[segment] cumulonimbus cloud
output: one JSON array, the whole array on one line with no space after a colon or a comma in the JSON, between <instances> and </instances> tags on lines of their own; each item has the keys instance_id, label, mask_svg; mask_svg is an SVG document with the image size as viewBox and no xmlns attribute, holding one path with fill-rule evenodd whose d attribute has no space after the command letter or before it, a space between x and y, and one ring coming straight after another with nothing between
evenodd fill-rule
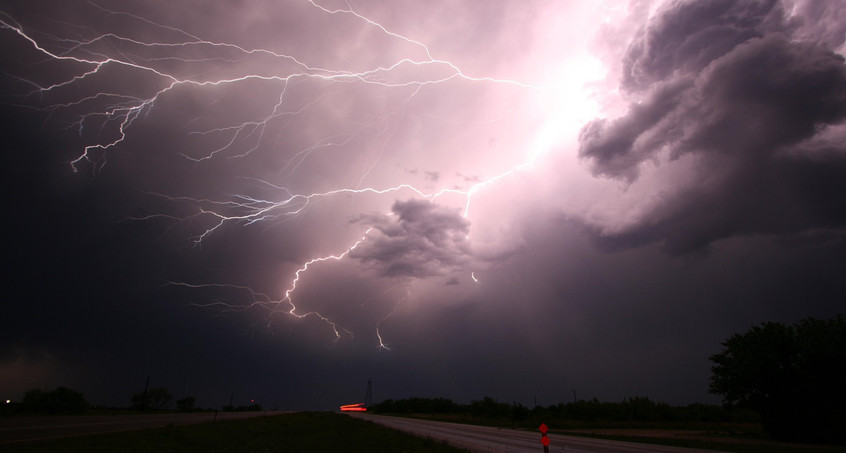
<instances>
[{"instance_id":1,"label":"cumulonimbus cloud","mask_svg":"<svg viewBox=\"0 0 846 453\"><path fill-rule=\"evenodd\" d=\"M633 41L624 60L621 87L635 99L624 116L614 119L597 119L584 126L579 137L579 157L588 162L594 175L636 183L648 164L657 175L684 157L694 162L686 167L689 175L633 223L601 238L615 247L662 241L669 250L680 253L701 249L716 240L740 234L794 234L809 230L846 227L846 215L831 215L832 209L846 212L841 205L819 202L819 190L842 191L846 167L846 146L833 140L846 118L846 68L843 57L827 47L831 42L810 42L799 38L807 35L807 21L789 16L780 3L751 1L738 2L716 1L676 1L665 6ZM825 157L807 150L825 147Z\"/></svg>"},{"instance_id":2,"label":"cumulonimbus cloud","mask_svg":"<svg viewBox=\"0 0 846 453\"><path fill-rule=\"evenodd\" d=\"M381 276L392 277L426 277L442 275L468 261L471 256L466 238L469 232L470 222L462 216L458 210L441 206L429 201L417 199L411 199L407 201L398 201L393 204L391 214L373 214L360 217L357 221L373 226L366 239L350 253L351 257L375 268Z\"/></svg>"}]
</instances>

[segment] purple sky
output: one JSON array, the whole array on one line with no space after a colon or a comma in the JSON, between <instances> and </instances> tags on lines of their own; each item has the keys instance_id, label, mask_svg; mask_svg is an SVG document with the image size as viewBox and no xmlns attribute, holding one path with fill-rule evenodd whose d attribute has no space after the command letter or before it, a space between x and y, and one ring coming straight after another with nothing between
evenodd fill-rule
<instances>
[{"instance_id":1,"label":"purple sky","mask_svg":"<svg viewBox=\"0 0 846 453\"><path fill-rule=\"evenodd\" d=\"M719 352L721 341L760 322L829 317L844 311L846 256L846 6L826 1L349 1L152 2L105 0L86 2L0 0L0 111L5 127L6 294L0 332L0 397L16 399L29 387L71 386L95 403L125 405L147 380L210 407L261 399L266 407L320 409L358 401L372 378L375 399L432 396L466 402L489 395L502 401L549 405L577 397L614 401L639 395L674 404L720 401L707 393L711 354Z\"/></svg>"}]
</instances>

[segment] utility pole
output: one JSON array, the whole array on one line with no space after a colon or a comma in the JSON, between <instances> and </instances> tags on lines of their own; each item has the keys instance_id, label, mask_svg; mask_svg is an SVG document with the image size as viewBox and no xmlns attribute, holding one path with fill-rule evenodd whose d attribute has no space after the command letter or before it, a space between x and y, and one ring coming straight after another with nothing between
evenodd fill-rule
<instances>
[{"instance_id":1,"label":"utility pole","mask_svg":"<svg viewBox=\"0 0 846 453\"><path fill-rule=\"evenodd\" d=\"M367 407L372 405L372 380L369 379L367 384L367 388L365 397L364 402L364 406Z\"/></svg>"},{"instance_id":2,"label":"utility pole","mask_svg":"<svg viewBox=\"0 0 846 453\"><path fill-rule=\"evenodd\" d=\"M147 394L149 383L150 377L148 374L146 381L145 386L142 397L141 409L146 411L148 404L147 398Z\"/></svg>"}]
</instances>

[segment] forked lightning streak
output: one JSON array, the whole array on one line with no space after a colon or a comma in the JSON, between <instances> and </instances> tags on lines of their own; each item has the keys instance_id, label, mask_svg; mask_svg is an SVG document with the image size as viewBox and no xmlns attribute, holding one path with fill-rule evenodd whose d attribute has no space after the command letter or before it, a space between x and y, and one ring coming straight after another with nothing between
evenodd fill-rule
<instances>
[{"instance_id":1,"label":"forked lightning streak","mask_svg":"<svg viewBox=\"0 0 846 453\"><path fill-rule=\"evenodd\" d=\"M304 1L324 15L352 17L389 38L406 43L426 58L403 57L389 64L356 71L313 66L294 56L265 49L203 39L182 29L162 24L128 13L109 10L92 2L88 3L106 14L138 21L182 39L158 42L107 33L86 39L59 38L39 31L27 29L6 13L0 11L0 28L25 40L46 59L84 68L62 80L46 84L24 81L35 88L23 99L46 98L59 91L92 85L101 73L116 68L131 70L152 80L145 96L136 92L102 91L38 107L51 114L77 112L74 126L82 135L89 127L114 125L113 138L90 143L69 163L75 173L88 164L97 173L105 169L109 152L128 140L134 126L169 93L186 86L200 89L261 81L282 84L276 103L259 118L234 125L190 132L200 138L223 137L223 142L200 155L179 154L196 165L219 158L239 159L255 151L264 140L269 122L301 115L320 101L319 96L296 109L284 110L283 102L294 84L308 80L330 83L354 83L390 88L409 88L414 89L394 113L398 112L426 86L441 84L458 79L473 83L502 84L528 90L542 90L546 88L513 80L468 75L451 61L437 58L425 43L395 32L349 7L345 9L328 8L313 0ZM322 192L296 193L267 181L255 180L259 184L285 194L280 200L261 199L245 194L233 194L228 200L208 199L153 193L147 195L194 206L194 214L184 218L162 213L147 215L136 219L168 218L182 222L203 221L208 225L192 239L198 246L227 223L246 225L283 219L300 214L315 200L343 194L349 195L410 193L433 202L446 194L464 198L463 218L468 216L474 194L531 165L537 156L536 152L524 162L491 177L475 182L468 189L450 188L427 191L408 183L387 187L343 187ZM244 306L218 301L199 305L224 311L243 310L258 307L297 318L317 318L331 327L336 338L353 333L317 311L301 311L294 302L294 292L309 270L323 262L342 260L369 238L371 226L354 242L339 253L316 257L304 262L295 272L280 300L246 286L176 282L170 284L192 288L228 288L246 293L251 301ZM192 53L199 50L206 52L219 51L226 55L259 56L273 59L296 70L279 73L247 73L223 78L191 77L169 69L162 61L178 60L189 65L204 60L178 56L178 52ZM292 156L282 170L294 173L319 148L344 146L359 132L349 132L335 137L327 137L311 144ZM390 81L388 75L400 71L439 68L443 74L436 77L421 72L421 78L402 81ZM394 314L402 301L398 301L375 327L379 349L388 349L379 327ZM143 56L143 52L167 55L162 57ZM474 271L468 277L475 283L480 282Z\"/></svg>"}]
</instances>

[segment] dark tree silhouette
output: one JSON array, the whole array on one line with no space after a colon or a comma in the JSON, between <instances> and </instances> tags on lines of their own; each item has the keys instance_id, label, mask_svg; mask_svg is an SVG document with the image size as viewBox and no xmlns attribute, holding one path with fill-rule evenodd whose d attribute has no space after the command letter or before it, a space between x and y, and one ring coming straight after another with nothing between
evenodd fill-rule
<instances>
[{"instance_id":1,"label":"dark tree silhouette","mask_svg":"<svg viewBox=\"0 0 846 453\"><path fill-rule=\"evenodd\" d=\"M710 392L724 396L724 402L758 411L765 428L772 437L783 440L846 443L846 338L846 318L839 316L829 320L806 319L793 326L770 322L754 327L745 333L733 335L722 343L725 349L709 358L713 362Z\"/></svg>"},{"instance_id":2,"label":"dark tree silhouette","mask_svg":"<svg viewBox=\"0 0 846 453\"><path fill-rule=\"evenodd\" d=\"M176 401L177 409L181 411L191 411L195 409L196 401L196 397L185 397Z\"/></svg>"},{"instance_id":3,"label":"dark tree silhouette","mask_svg":"<svg viewBox=\"0 0 846 453\"><path fill-rule=\"evenodd\" d=\"M65 387L59 387L51 391L45 391L35 388L25 392L22 402L22 408L25 412L48 413L56 414L61 413L76 413L83 412L87 409L88 405L82 393L73 390Z\"/></svg>"},{"instance_id":4,"label":"dark tree silhouette","mask_svg":"<svg viewBox=\"0 0 846 453\"><path fill-rule=\"evenodd\" d=\"M156 387L145 391L134 394L131 398L132 407L141 410L159 410L167 408L172 399L172 395L165 387Z\"/></svg>"}]
</instances>

